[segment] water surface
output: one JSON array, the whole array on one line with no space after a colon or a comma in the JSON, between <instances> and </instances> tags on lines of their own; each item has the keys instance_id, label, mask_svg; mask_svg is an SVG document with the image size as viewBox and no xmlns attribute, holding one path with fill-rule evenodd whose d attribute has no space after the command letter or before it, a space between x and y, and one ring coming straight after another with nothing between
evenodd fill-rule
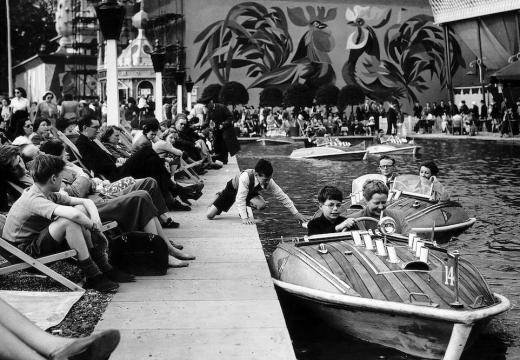
<instances>
[{"instance_id":1,"label":"water surface","mask_svg":"<svg viewBox=\"0 0 520 360\"><path fill-rule=\"evenodd\" d=\"M520 298L520 206L520 145L502 143L493 141L437 139L416 141L423 147L421 156L396 156L399 173L418 173L420 162L433 159L440 168L439 179L452 195L452 199L458 200L465 208L470 216L478 218L476 224L447 246L452 250L459 249L464 257L477 266L487 280L492 290L509 298L513 306L511 311L493 320L477 344L465 352L463 359L508 359L520 359L520 312L518 305ZM336 185L348 197L352 180L360 175L377 172L377 158L356 162L341 162L322 160L293 160L288 157L292 150L303 145L298 143L294 145L264 146L253 144L244 144L237 160L241 169L253 168L258 158L265 158L273 162L275 180L291 198L301 213L312 214L317 208L317 193L323 185ZM399 352L346 337L293 306L284 296L282 303L297 356L299 360L367 359L416 359ZM267 257L281 238L304 235L305 231L276 199L266 196L270 206L265 210L254 214L259 221L257 226Z\"/></svg>"}]
</instances>

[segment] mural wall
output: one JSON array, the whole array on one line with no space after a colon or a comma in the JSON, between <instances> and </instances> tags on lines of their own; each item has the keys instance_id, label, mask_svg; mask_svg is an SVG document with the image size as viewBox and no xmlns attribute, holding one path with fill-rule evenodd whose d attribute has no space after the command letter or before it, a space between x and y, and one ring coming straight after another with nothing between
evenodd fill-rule
<instances>
[{"instance_id":1,"label":"mural wall","mask_svg":"<svg viewBox=\"0 0 520 360\"><path fill-rule=\"evenodd\" d=\"M197 85L201 88L212 83L224 83L228 81L239 81L255 93L267 86L277 85L283 88L293 83L304 83L315 89L324 84L334 84L339 87L349 84L358 84L370 98L380 101L386 101L396 98L405 103L416 101L438 101L441 88L447 83L444 68L444 45L442 28L434 25L430 7L410 7L410 2L402 2L407 6L401 6L399 1L392 1L393 6L386 6L378 2L374 5L342 4L322 2L281 1L244 2L220 1L216 4L195 0L186 4L186 26L187 64ZM460 47L452 34L452 73L465 66Z\"/></svg>"}]
</instances>

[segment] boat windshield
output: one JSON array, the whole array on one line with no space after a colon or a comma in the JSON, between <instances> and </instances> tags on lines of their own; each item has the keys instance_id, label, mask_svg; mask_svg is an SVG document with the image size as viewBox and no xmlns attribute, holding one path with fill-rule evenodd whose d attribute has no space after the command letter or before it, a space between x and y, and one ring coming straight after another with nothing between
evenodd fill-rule
<instances>
[{"instance_id":1,"label":"boat windshield","mask_svg":"<svg viewBox=\"0 0 520 360\"><path fill-rule=\"evenodd\" d=\"M353 180L352 185L352 192L353 194L357 193L361 193L364 185L366 181L371 180L380 180L386 183L386 178L384 175L378 174L365 174Z\"/></svg>"},{"instance_id":2,"label":"boat windshield","mask_svg":"<svg viewBox=\"0 0 520 360\"><path fill-rule=\"evenodd\" d=\"M338 137L333 137L327 136L322 138L318 138L316 141L317 146L333 146L350 147L351 145L350 143L345 141L341 141Z\"/></svg>"},{"instance_id":3,"label":"boat windshield","mask_svg":"<svg viewBox=\"0 0 520 360\"><path fill-rule=\"evenodd\" d=\"M424 178L417 175L408 174L406 175L400 175L396 177L393 183L392 187L392 191L400 191L405 192L412 195L426 197L430 197L433 190L433 186L431 182Z\"/></svg>"}]
</instances>

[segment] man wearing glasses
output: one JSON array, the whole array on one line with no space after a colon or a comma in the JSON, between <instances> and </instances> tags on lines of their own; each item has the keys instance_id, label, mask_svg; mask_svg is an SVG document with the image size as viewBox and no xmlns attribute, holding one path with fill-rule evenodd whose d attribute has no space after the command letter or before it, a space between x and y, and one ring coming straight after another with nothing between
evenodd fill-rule
<instances>
[{"instance_id":1,"label":"man wearing glasses","mask_svg":"<svg viewBox=\"0 0 520 360\"><path fill-rule=\"evenodd\" d=\"M390 189L395 179L398 175L395 168L395 159L387 155L384 155L380 157L379 162L379 168L381 175L385 176L386 178L386 184Z\"/></svg>"}]
</instances>

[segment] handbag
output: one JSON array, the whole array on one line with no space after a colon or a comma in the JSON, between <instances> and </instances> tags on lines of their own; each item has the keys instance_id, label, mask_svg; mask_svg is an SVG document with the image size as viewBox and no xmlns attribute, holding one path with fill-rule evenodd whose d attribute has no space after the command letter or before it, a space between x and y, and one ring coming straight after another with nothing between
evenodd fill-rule
<instances>
[{"instance_id":1,"label":"handbag","mask_svg":"<svg viewBox=\"0 0 520 360\"><path fill-rule=\"evenodd\" d=\"M139 276L148 276L165 275L168 267L168 249L164 240L159 236L149 233L138 231L123 233L110 238L109 243L109 259L111 264L121 270Z\"/></svg>"}]
</instances>

